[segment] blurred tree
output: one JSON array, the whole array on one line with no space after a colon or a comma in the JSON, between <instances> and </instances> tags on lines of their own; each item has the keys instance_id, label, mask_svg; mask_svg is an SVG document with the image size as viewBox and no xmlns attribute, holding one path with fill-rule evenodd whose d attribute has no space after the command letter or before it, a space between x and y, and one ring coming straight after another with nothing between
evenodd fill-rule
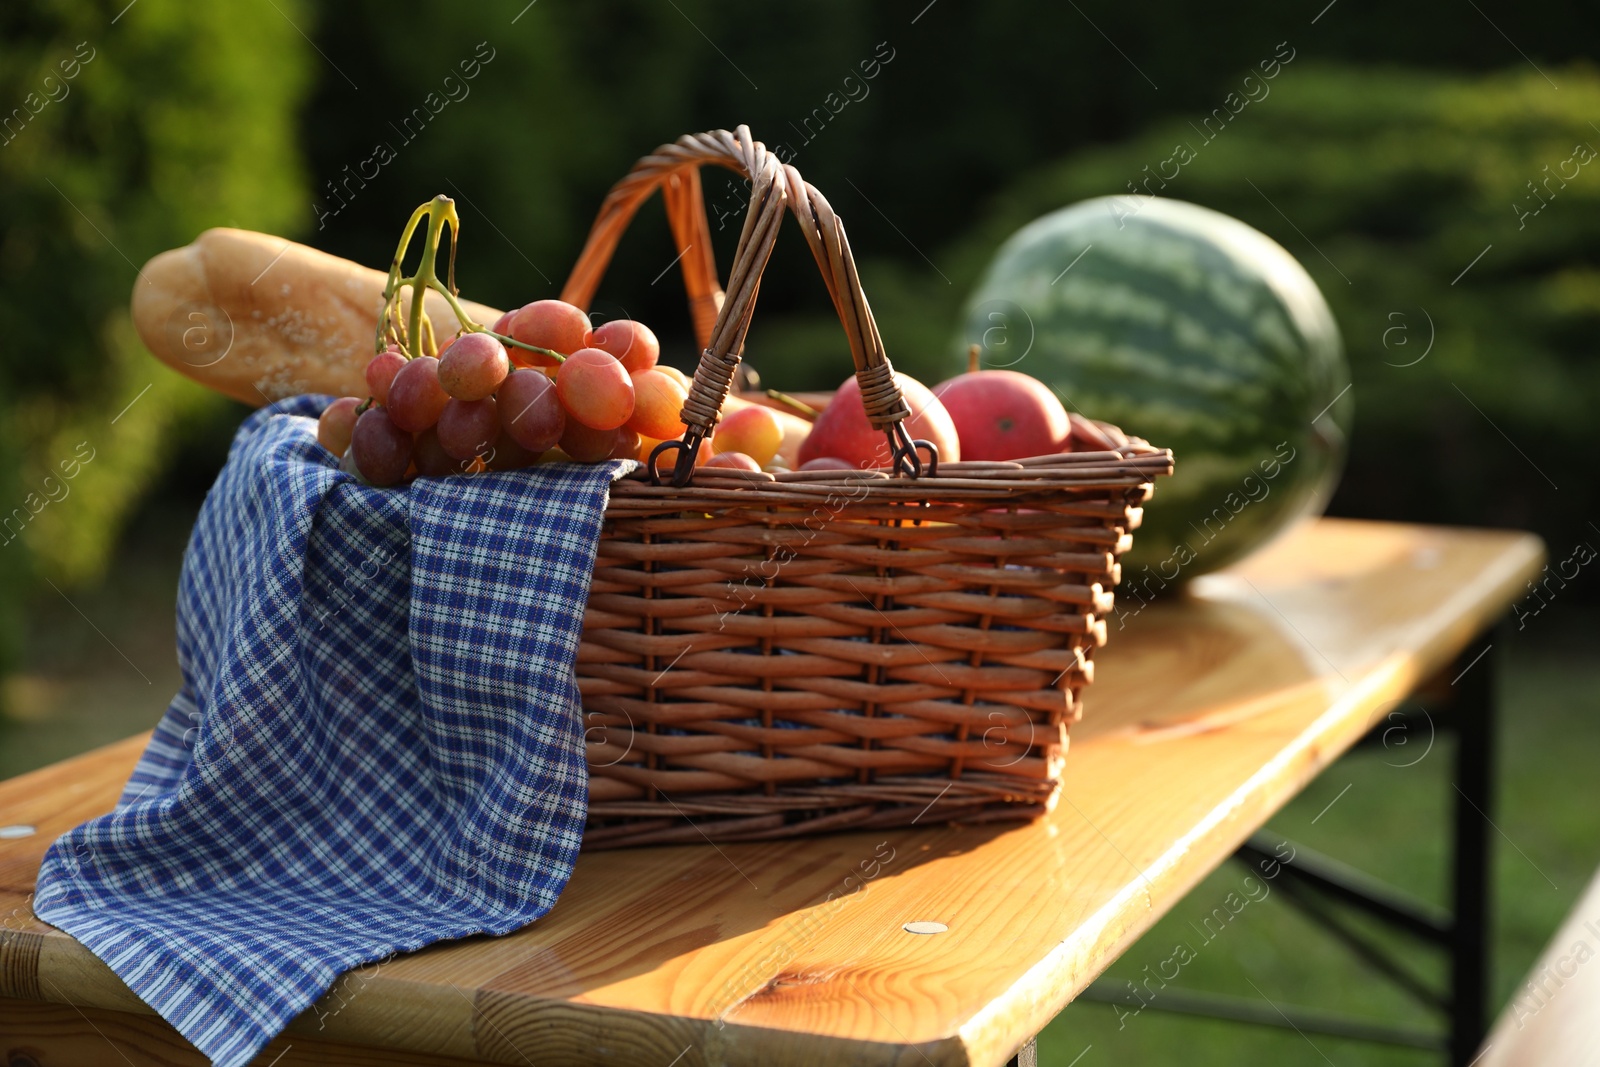
<instances>
[{"instance_id":1,"label":"blurred tree","mask_svg":"<svg viewBox=\"0 0 1600 1067\"><path fill-rule=\"evenodd\" d=\"M383 264L410 209L436 192L458 193L467 227L461 283L473 295L502 306L557 292L604 192L643 152L687 132L746 123L771 147L788 146L796 164L849 222L853 244L915 272L945 268L936 251L972 226L975 207L1026 171L1088 146L1117 141L1161 118L1207 112L1252 67L1285 43L1305 58L1403 63L1457 71L1498 69L1520 59L1496 25L1538 63L1585 54L1582 4L1560 0L1526 11L1493 11L1494 23L1451 0L1395 5L1314 0L1292 5L1256 0L1221 6L1157 0L1135 6L1103 0L1057 5L1022 0L850 3L840 0L754 7L725 0L591 0L583 5L490 0L467 7L438 0L412 0L402 18L377 0L324 5L317 34L319 81L304 131L318 196L370 155L375 139L393 142L395 158L308 238L319 247L372 264ZM671 273L652 284L673 255L656 207L642 211L601 294L653 323L679 363L690 355L681 296ZM803 330L827 304L808 256L793 235L779 243L763 287L756 329L770 333L795 313ZM419 137L406 141L394 129L483 41L497 56ZM706 175L714 218L741 203L738 184L722 172ZM833 378L836 354L810 351L819 381ZM736 226L715 234L724 270Z\"/></svg>"},{"instance_id":2,"label":"blurred tree","mask_svg":"<svg viewBox=\"0 0 1600 1067\"><path fill-rule=\"evenodd\" d=\"M603 0L579 5L528 4L527 0L494 0L465 12L447 0L418 0L412 11L436 30L424 36L377 0L328 7L317 39L328 56L305 133L315 174L319 225L307 237L316 246L372 265L386 262L400 227L413 207L439 191L457 199L465 227L459 276L464 293L504 307L558 294L606 189L651 148L689 132L747 122L775 148L791 118L800 120L874 51L867 12L842 0L824 0L805 9L768 8L757 18L720 0L677 0L673 5ZM674 254L660 208L652 205L640 213L603 288L597 308L615 315L622 307L679 344L678 363L687 359L688 318L674 272L652 285ZM727 266L742 217L741 190L730 171L705 175L721 266ZM380 144L392 150L393 159L344 197L342 183ZM435 122L405 124L432 92L444 103ZM797 287L824 306L821 284L811 277L798 286L775 284L780 303ZM830 128L825 136L848 158L853 135ZM469 80L461 63L489 55Z\"/></svg>"},{"instance_id":3,"label":"blurred tree","mask_svg":"<svg viewBox=\"0 0 1600 1067\"><path fill-rule=\"evenodd\" d=\"M1243 219L1286 245L1317 279L1339 319L1351 360L1356 411L1351 463L1332 510L1346 515L1528 527L1545 535L1557 560L1581 539L1600 546L1596 487L1587 453L1600 395L1600 362L1595 359L1600 300L1600 78L1590 67L1549 68L1544 74L1523 68L1490 77L1468 78L1401 70L1318 67L1299 62L1283 68L1265 94L1220 125L1202 126L1203 114L1163 123L1124 145L1090 151L1019 176L966 236L932 255L959 294L970 290L998 244L1023 224L1057 207L1093 196L1123 193L1127 212L1139 210L1127 183L1167 196L1203 204ZM895 262L868 262L862 271L897 366L936 381L962 364L961 312L942 277Z\"/></svg>"},{"instance_id":4,"label":"blurred tree","mask_svg":"<svg viewBox=\"0 0 1600 1067\"><path fill-rule=\"evenodd\" d=\"M307 43L294 22L309 28L302 5L294 0L241 0L223 5L191 4L178 0L19 0L0 8L0 547L0 660L10 646L31 580L42 577L63 588L99 576L125 516L160 472L177 424L223 410L221 401L145 357L125 310L140 264L161 250L186 243L209 225L235 225L281 231L298 227L308 215L295 132L295 112L308 87Z\"/></svg>"}]
</instances>

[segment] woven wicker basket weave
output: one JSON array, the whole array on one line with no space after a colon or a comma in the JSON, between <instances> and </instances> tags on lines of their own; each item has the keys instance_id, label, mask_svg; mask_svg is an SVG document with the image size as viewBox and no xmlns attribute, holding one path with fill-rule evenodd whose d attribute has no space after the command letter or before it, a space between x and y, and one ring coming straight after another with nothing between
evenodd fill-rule
<instances>
[{"instance_id":1,"label":"woven wicker basket weave","mask_svg":"<svg viewBox=\"0 0 1600 1067\"><path fill-rule=\"evenodd\" d=\"M586 847L773 838L836 829L1032 817L1053 803L1062 770L1068 724L1078 718L1124 552L1155 477L1172 471L1171 453L1074 415L1074 435L1109 447L1004 463L923 463L920 478L883 471L817 471L769 474L699 467L683 485L659 484L645 470L616 484L608 507L576 667L586 729L591 793ZM847 336L870 419L891 435L906 413L839 222L823 197L742 128L684 137L646 157L609 193L562 297L587 308L622 231L650 192L663 192L703 352L687 405L679 478L691 474L692 449L714 426L737 369L760 280L786 207L809 242ZM718 286L697 167L709 162L749 178L752 199L724 295Z\"/></svg>"}]
</instances>

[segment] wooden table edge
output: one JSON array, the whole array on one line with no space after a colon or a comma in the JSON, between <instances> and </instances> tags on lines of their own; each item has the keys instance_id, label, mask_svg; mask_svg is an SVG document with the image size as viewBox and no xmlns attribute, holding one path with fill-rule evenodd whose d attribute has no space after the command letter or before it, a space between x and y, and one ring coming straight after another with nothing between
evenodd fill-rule
<instances>
[{"instance_id":1,"label":"wooden table edge","mask_svg":"<svg viewBox=\"0 0 1600 1067\"><path fill-rule=\"evenodd\" d=\"M1244 810L1261 811L1263 796L1269 813L1279 809L1368 732L1371 713L1408 694L1447 665L1479 634L1504 615L1530 578L1540 572L1547 554L1542 540L1533 534L1485 530L1507 537L1507 550L1497 561L1490 588L1479 593L1471 615L1461 614L1415 653L1392 655L1309 725L1295 741L1236 790L1204 820L1143 871L1147 880L1170 879L1175 888L1161 908L1151 910L1147 922L1126 924L1112 951L1102 955L1107 967L1218 865L1194 862L1194 843ZM959 1035L972 1067L1004 1064L1030 1036L1038 1033L1104 970L1074 970L1075 944L1126 914L1129 899L1143 894L1137 885L1130 885L1023 975L1013 986L960 1028ZM1235 825L1226 836L1225 860L1260 824ZM1271 770L1302 760L1300 771L1291 777L1273 776Z\"/></svg>"}]
</instances>

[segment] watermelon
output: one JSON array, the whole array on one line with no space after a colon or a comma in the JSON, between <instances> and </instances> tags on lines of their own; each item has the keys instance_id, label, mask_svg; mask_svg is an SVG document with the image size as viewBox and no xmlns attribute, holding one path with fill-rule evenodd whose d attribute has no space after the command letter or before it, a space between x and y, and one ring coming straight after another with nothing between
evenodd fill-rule
<instances>
[{"instance_id":1,"label":"watermelon","mask_svg":"<svg viewBox=\"0 0 1600 1067\"><path fill-rule=\"evenodd\" d=\"M1157 197L1103 197L1062 208L1023 227L1000 247L968 305L962 346L980 344L986 364L1028 372L1054 388L1070 408L1175 452L1175 475L1160 482L1123 564L1124 580L1152 594L1239 559L1300 518L1322 512L1342 467L1352 408L1349 371L1336 322L1315 283L1288 250L1235 218L1193 204Z\"/></svg>"}]
</instances>

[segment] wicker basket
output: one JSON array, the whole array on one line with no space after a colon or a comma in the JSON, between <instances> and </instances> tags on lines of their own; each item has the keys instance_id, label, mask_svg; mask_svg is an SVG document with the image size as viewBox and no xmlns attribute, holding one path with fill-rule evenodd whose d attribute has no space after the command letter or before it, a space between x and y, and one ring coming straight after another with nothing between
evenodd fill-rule
<instances>
[{"instance_id":1,"label":"wicker basket","mask_svg":"<svg viewBox=\"0 0 1600 1067\"><path fill-rule=\"evenodd\" d=\"M823 197L742 128L684 137L644 158L609 194L562 296L587 308L623 229L652 190L663 192L703 353L684 412L686 439L662 446L676 460L669 480L656 464L613 487L575 668L587 730L590 794L586 847L764 839L826 830L1033 817L1053 804L1062 770L1067 726L1079 716L1125 549L1157 475L1171 473L1171 453L1073 415L1074 437L1108 447L1004 463L936 463L899 425L907 413L855 271L843 225ZM845 329L870 420L888 434L898 462L895 471L816 471L774 475L693 467L694 451L715 424L736 373L760 280L785 208L796 215ZM707 162L729 167L750 181L751 200L725 294L718 288L698 168Z\"/></svg>"}]
</instances>

